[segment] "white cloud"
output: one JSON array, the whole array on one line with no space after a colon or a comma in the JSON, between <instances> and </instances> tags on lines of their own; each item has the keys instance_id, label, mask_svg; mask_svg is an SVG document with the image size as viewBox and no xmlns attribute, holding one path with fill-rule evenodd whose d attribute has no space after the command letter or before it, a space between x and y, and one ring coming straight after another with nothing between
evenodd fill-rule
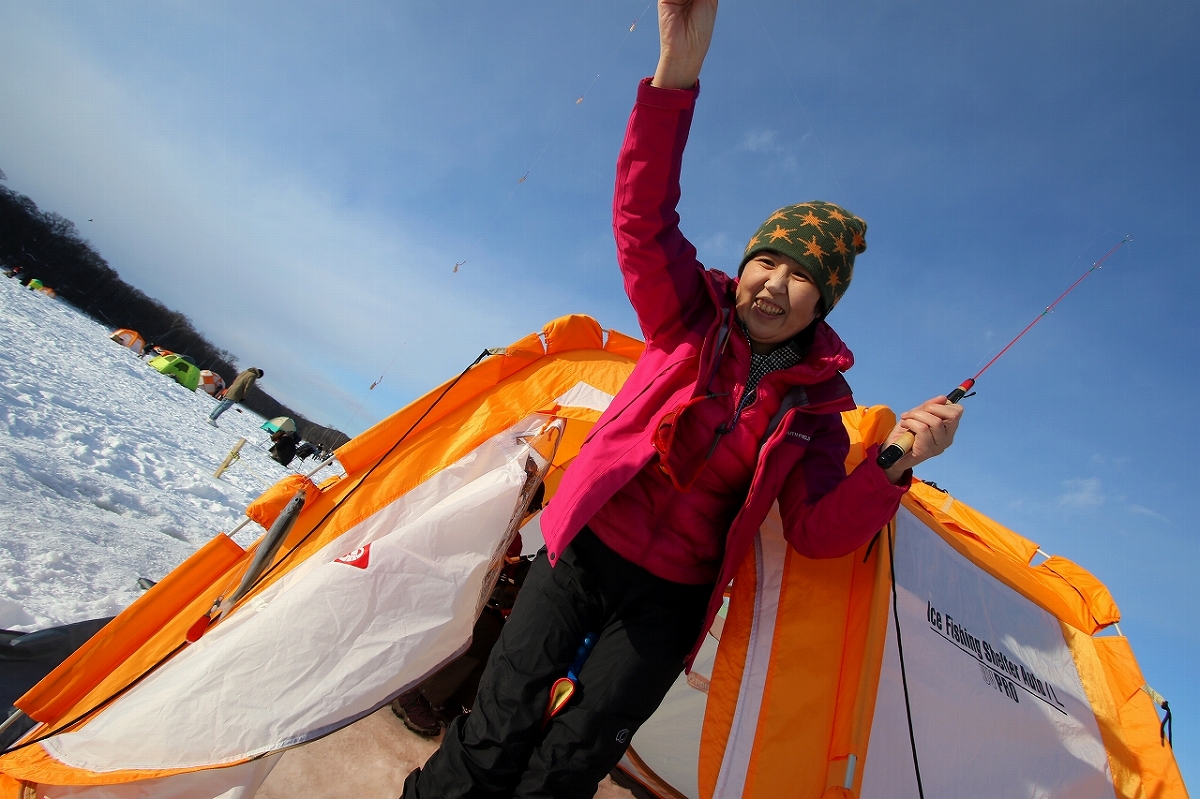
<instances>
[{"instance_id":1,"label":"white cloud","mask_svg":"<svg viewBox=\"0 0 1200 799\"><path fill-rule=\"evenodd\" d=\"M1151 509L1135 504L1127 504L1126 509L1132 513L1146 516L1168 524L1172 521L1165 516Z\"/></svg>"},{"instance_id":2,"label":"white cloud","mask_svg":"<svg viewBox=\"0 0 1200 799\"><path fill-rule=\"evenodd\" d=\"M807 134L794 145L782 141L778 131L766 129L746 131L734 151L747 152L760 156L768 156L773 158L770 168L789 172L795 170L799 164L796 151L811 134Z\"/></svg>"},{"instance_id":3,"label":"white cloud","mask_svg":"<svg viewBox=\"0 0 1200 799\"><path fill-rule=\"evenodd\" d=\"M743 246L736 242L726 232L719 232L715 234L701 238L698 242L698 249L702 262L706 258L710 259L714 256L723 256L740 253Z\"/></svg>"},{"instance_id":4,"label":"white cloud","mask_svg":"<svg viewBox=\"0 0 1200 799\"><path fill-rule=\"evenodd\" d=\"M778 143L778 130L752 130L744 134L742 141L738 144L737 149L756 153L777 154L783 152L784 148Z\"/></svg>"},{"instance_id":5,"label":"white cloud","mask_svg":"<svg viewBox=\"0 0 1200 799\"><path fill-rule=\"evenodd\" d=\"M1095 508L1104 504L1105 498L1101 491L1101 481L1097 478L1077 478L1067 480L1063 482L1064 487L1068 489L1066 493L1060 494L1057 499L1060 507L1079 509Z\"/></svg>"}]
</instances>

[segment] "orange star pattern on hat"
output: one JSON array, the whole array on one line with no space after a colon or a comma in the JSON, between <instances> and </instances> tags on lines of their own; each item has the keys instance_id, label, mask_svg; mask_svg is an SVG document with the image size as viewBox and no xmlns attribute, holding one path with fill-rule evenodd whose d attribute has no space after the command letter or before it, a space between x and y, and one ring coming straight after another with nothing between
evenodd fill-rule
<instances>
[{"instance_id":1,"label":"orange star pattern on hat","mask_svg":"<svg viewBox=\"0 0 1200 799\"><path fill-rule=\"evenodd\" d=\"M811 211L807 211L801 218L801 224L815 227L819 230L823 230L822 225L826 224L826 220L819 218L816 214Z\"/></svg>"},{"instance_id":2,"label":"orange star pattern on hat","mask_svg":"<svg viewBox=\"0 0 1200 799\"><path fill-rule=\"evenodd\" d=\"M776 228L768 233L769 238L772 243L782 239L790 243L791 243L790 233L792 233L792 230L783 228L781 225L776 225Z\"/></svg>"}]
</instances>

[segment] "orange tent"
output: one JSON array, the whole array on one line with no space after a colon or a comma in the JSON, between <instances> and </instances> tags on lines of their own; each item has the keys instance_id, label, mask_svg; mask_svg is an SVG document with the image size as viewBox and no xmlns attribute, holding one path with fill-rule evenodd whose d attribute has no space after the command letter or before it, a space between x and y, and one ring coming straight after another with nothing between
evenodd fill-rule
<instances>
[{"instance_id":1,"label":"orange tent","mask_svg":"<svg viewBox=\"0 0 1200 799\"><path fill-rule=\"evenodd\" d=\"M139 354L141 353L146 343L144 338L136 331L129 329L122 328L112 332L110 339L117 342Z\"/></svg>"},{"instance_id":2,"label":"orange tent","mask_svg":"<svg viewBox=\"0 0 1200 799\"><path fill-rule=\"evenodd\" d=\"M199 388L207 394L214 395L225 389L226 385L224 379L217 373L207 369L201 370Z\"/></svg>"},{"instance_id":3,"label":"orange tent","mask_svg":"<svg viewBox=\"0 0 1200 799\"><path fill-rule=\"evenodd\" d=\"M1043 558L1036 544L918 480L892 523L874 540L846 558L811 561L786 547L777 514L772 513L733 583L729 604L691 675L679 680L657 714L635 736L623 768L662 797L853 797L891 799L926 796L1186 797L1186 789L1170 748L1159 736L1159 718L1127 641L1115 628L1120 612L1106 588L1086 571L1062 557ZM890 411L879 406L842 415L853 442L846 469L856 466L868 445L882 440L895 421Z\"/></svg>"},{"instance_id":4,"label":"orange tent","mask_svg":"<svg viewBox=\"0 0 1200 799\"><path fill-rule=\"evenodd\" d=\"M0 796L127 797L161 795L185 797L251 796L282 753L369 714L462 651L534 486L543 478L548 499L593 425L632 369L642 344L579 316L565 317L487 357L337 450L341 471L325 479L291 475L251 505L246 514L265 527L293 518L280 546L252 573L255 557L272 551L262 540L246 551L220 533L16 703L39 724L0 759ZM1186 795L1174 756L1157 736L1158 717L1126 639L1113 633L1120 613L1103 584L1067 559L1039 557L1037 545L930 486L916 483L893 522L863 549L840 559L809 561L785 546L776 513L766 521L691 672L679 679L656 714L636 734L621 768L660 797L852 797L898 799L926 796L1004 796L1169 797ZM848 469L892 426L890 411L872 407L843 417L853 440Z\"/></svg>"}]
</instances>

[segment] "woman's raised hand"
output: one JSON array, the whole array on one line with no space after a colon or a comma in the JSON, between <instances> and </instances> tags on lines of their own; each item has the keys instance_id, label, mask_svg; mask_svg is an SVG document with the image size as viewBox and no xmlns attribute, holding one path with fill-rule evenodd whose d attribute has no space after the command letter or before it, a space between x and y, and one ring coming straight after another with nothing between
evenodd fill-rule
<instances>
[{"instance_id":1,"label":"woman's raised hand","mask_svg":"<svg viewBox=\"0 0 1200 799\"><path fill-rule=\"evenodd\" d=\"M930 399L916 408L901 414L900 419L888 437L884 447L899 438L906 431L914 435L914 443L909 451L885 472L892 483L896 485L902 478L905 471L945 451L952 444L964 408L957 404L948 404L945 395Z\"/></svg>"},{"instance_id":2,"label":"woman's raised hand","mask_svg":"<svg viewBox=\"0 0 1200 799\"><path fill-rule=\"evenodd\" d=\"M652 83L655 87L691 89L696 83L711 41L718 4L717 0L658 0L658 13L660 36L660 58Z\"/></svg>"}]
</instances>

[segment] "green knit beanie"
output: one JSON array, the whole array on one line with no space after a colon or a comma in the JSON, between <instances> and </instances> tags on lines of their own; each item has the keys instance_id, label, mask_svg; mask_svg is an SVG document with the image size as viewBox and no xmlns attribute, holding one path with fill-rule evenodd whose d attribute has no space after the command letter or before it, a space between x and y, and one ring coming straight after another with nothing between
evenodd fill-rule
<instances>
[{"instance_id":1,"label":"green knit beanie","mask_svg":"<svg viewBox=\"0 0 1200 799\"><path fill-rule=\"evenodd\" d=\"M813 201L780 208L764 222L749 241L738 271L739 277L746 263L760 251L773 251L793 258L809 271L820 289L825 313L829 312L841 298L851 281L855 256L866 249L865 235L867 227L865 221L836 205L821 201Z\"/></svg>"}]
</instances>

